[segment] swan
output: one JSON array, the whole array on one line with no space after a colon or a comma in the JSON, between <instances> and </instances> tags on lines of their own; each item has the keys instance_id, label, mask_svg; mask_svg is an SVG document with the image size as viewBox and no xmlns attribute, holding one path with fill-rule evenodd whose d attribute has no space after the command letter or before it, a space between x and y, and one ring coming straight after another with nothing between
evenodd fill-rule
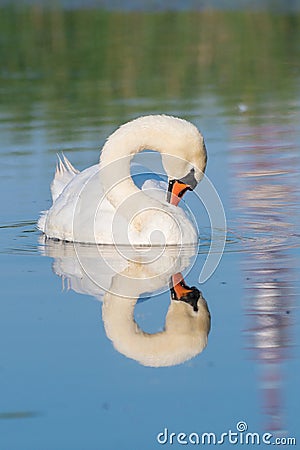
<instances>
[{"instance_id":1,"label":"swan","mask_svg":"<svg viewBox=\"0 0 300 450\"><path fill-rule=\"evenodd\" d=\"M195 244L198 239L198 234L195 226L180 207L176 207L186 190L193 190L202 178L206 167L207 157L203 136L193 124L180 118L164 115L151 115L137 118L119 127L107 140L102 150L99 163L80 172L73 167L66 157L58 163L51 187L53 203L50 209L42 213L38 221L38 227L47 237L65 241L102 244L135 245L166 245ZM130 164L133 156L144 149L149 149L160 152L163 166L168 176L168 190L166 198L160 189L151 188L141 190L134 183L130 173Z\"/></svg>"},{"instance_id":2,"label":"swan","mask_svg":"<svg viewBox=\"0 0 300 450\"><path fill-rule=\"evenodd\" d=\"M126 258L115 246L96 247L49 240L41 241L42 254L54 258L53 271L62 278L69 288L81 294L91 295L102 303L102 318L106 335L112 342L115 349L125 356L149 367L166 367L180 364L200 354L206 346L210 327L210 315L207 304L200 291L195 287L189 287L185 282L181 272L189 267L197 250L197 246L188 246L178 251L178 247L166 247L159 253L154 246L150 251L142 253L132 248ZM144 293L148 298L151 293L169 289L171 299L166 317L163 331L151 334L144 332L134 319L134 312L137 303Z\"/></svg>"}]
</instances>

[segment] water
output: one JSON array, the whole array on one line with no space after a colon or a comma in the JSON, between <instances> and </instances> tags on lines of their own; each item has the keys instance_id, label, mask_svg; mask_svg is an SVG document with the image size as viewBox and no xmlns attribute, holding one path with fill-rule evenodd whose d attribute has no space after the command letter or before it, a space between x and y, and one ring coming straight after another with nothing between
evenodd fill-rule
<instances>
[{"instance_id":1,"label":"water","mask_svg":"<svg viewBox=\"0 0 300 450\"><path fill-rule=\"evenodd\" d=\"M166 428L171 432L221 433L236 429L237 422L246 421L249 431L300 439L298 429L299 405L299 311L296 300L299 293L299 58L300 16L239 12L169 12L153 14L51 9L47 12L37 5L17 10L7 7L0 12L0 28L4 45L1 49L1 190L2 194L0 259L2 267L0 329L2 346L0 366L1 393L0 414L0 446L2 450L160 448L155 436ZM140 114L163 113L178 115L194 122L204 132L209 155L207 174L220 194L227 215L228 231L226 248L219 267L210 279L200 287L198 278L211 239L205 217L199 254L185 281L201 289L211 314L211 328L206 349L194 359L168 368L148 368L116 351L106 335L101 316L101 299L88 295L86 286L69 284L73 268L63 262L66 252L42 241L35 225L39 212L50 206L49 185L53 175L56 151L64 151L76 168L82 169L97 162L103 141L120 124ZM169 291L136 304L135 319L142 329L153 334L163 328L169 304ZM187 193L187 203L193 204L193 197ZM164 445L179 448L180 444Z\"/></svg>"}]
</instances>

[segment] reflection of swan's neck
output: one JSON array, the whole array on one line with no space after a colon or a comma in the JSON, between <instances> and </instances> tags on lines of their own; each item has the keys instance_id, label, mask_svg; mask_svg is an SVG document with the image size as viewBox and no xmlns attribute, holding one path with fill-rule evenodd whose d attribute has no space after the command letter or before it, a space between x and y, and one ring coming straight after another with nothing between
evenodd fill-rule
<instances>
[{"instance_id":1,"label":"reflection of swan's neck","mask_svg":"<svg viewBox=\"0 0 300 450\"><path fill-rule=\"evenodd\" d=\"M205 300L202 299L197 316L197 318L190 305L180 301L172 301L167 314L164 331L153 334L149 334L142 331L134 319L134 308L138 298L130 299L114 295L110 293L105 293L102 314L105 328L107 336L111 339L116 349L121 353L130 358L137 360L143 365L155 367L175 365L190 359L198 354L205 348L210 327L210 317Z\"/></svg>"}]
</instances>

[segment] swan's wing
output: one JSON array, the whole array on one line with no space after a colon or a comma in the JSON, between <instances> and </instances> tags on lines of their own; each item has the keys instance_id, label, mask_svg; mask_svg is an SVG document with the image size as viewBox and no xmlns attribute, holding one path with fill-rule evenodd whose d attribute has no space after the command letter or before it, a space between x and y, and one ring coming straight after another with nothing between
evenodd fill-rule
<instances>
[{"instance_id":1,"label":"swan's wing","mask_svg":"<svg viewBox=\"0 0 300 450\"><path fill-rule=\"evenodd\" d=\"M63 159L62 161L61 157L57 154L58 160L55 173L54 178L51 184L51 192L53 201L54 203L65 187L79 172L78 170L73 167L73 166L65 156L66 155L62 154Z\"/></svg>"},{"instance_id":2,"label":"swan's wing","mask_svg":"<svg viewBox=\"0 0 300 450\"><path fill-rule=\"evenodd\" d=\"M144 182L142 186L142 190L144 191L152 189L156 189L157 190L162 191L166 194L168 186L168 185L164 180L160 180L150 179Z\"/></svg>"},{"instance_id":3,"label":"swan's wing","mask_svg":"<svg viewBox=\"0 0 300 450\"><path fill-rule=\"evenodd\" d=\"M153 198L158 200L163 203L167 202L166 201L166 196L168 185L165 181L161 180L149 179L144 182L142 186L142 190L148 195Z\"/></svg>"}]
</instances>

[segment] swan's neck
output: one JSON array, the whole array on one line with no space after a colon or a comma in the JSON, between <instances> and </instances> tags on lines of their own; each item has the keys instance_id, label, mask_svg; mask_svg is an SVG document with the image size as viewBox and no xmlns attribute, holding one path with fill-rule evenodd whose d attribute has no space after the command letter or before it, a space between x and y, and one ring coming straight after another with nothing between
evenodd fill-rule
<instances>
[{"instance_id":1,"label":"swan's neck","mask_svg":"<svg viewBox=\"0 0 300 450\"><path fill-rule=\"evenodd\" d=\"M121 353L130 358L134 359L147 366L157 367L178 364L193 357L201 352L207 343L208 327L206 317L204 319L201 328L191 320L185 310L189 306L181 302L171 302L166 319L165 330L154 334L149 334L140 329L134 318L134 309L137 299L131 299L117 296L107 292L104 297L104 301L102 309L102 316L107 337L112 341L115 348Z\"/></svg>"},{"instance_id":2,"label":"swan's neck","mask_svg":"<svg viewBox=\"0 0 300 450\"><path fill-rule=\"evenodd\" d=\"M197 318L190 315L190 306L183 302L171 302L166 318L164 331L153 334L149 334L140 329L134 318L134 309L140 294L146 291L150 292L158 288L160 284L165 284L160 276L155 276L150 283L151 271L145 271L145 266L140 273L137 265L132 265L123 272L114 276L109 291L105 294L103 299L102 316L106 333L116 349L123 354L138 361L147 366L165 366L177 364L191 358L202 351L206 344L210 325L209 314L206 306L201 309ZM122 287L129 296L116 295L112 292L122 292ZM136 279L132 278L135 274Z\"/></svg>"},{"instance_id":3,"label":"swan's neck","mask_svg":"<svg viewBox=\"0 0 300 450\"><path fill-rule=\"evenodd\" d=\"M135 154L145 149L150 149L163 153L162 146L164 142L162 130L153 127L153 123L149 124L145 121L138 119L122 126L109 137L102 150L100 160L101 180L106 197L115 208L119 208L125 199L133 198L132 206L126 204L125 215L132 216L131 206L139 210L143 206L154 207L159 205L158 202L152 199L139 189L134 183L130 174L130 163Z\"/></svg>"}]
</instances>

